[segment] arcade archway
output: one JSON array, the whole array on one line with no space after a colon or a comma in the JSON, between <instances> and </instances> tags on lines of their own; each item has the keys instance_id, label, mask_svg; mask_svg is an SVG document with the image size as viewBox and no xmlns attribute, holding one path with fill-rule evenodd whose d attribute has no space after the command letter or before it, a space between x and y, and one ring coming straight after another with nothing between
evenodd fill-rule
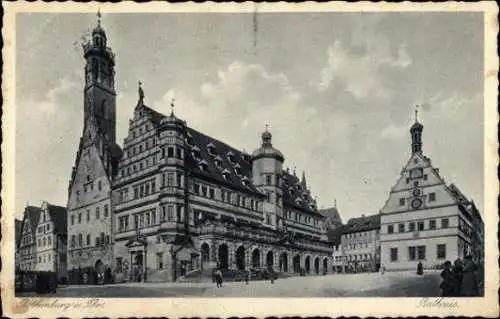
<instances>
[{"instance_id":1,"label":"arcade archway","mask_svg":"<svg viewBox=\"0 0 500 319\"><path fill-rule=\"evenodd\" d=\"M286 252L285 252L280 255L279 264L281 273L282 272L288 272L288 256Z\"/></svg>"},{"instance_id":2,"label":"arcade archway","mask_svg":"<svg viewBox=\"0 0 500 319\"><path fill-rule=\"evenodd\" d=\"M255 268L260 268L260 259L261 255L259 249L258 250L257 248L253 250L252 255L252 267Z\"/></svg>"},{"instance_id":3,"label":"arcade archway","mask_svg":"<svg viewBox=\"0 0 500 319\"><path fill-rule=\"evenodd\" d=\"M293 262L293 270L295 273L299 273L300 271L300 255L296 255L295 257L294 255Z\"/></svg>"},{"instance_id":4,"label":"arcade archway","mask_svg":"<svg viewBox=\"0 0 500 319\"><path fill-rule=\"evenodd\" d=\"M226 244L221 244L218 249L218 260L219 266L223 269L227 269L229 268L228 259L228 248Z\"/></svg>"},{"instance_id":5,"label":"arcade archway","mask_svg":"<svg viewBox=\"0 0 500 319\"><path fill-rule=\"evenodd\" d=\"M317 274L319 274L320 268L320 264L319 257L316 257L314 261L314 266L316 275Z\"/></svg>"},{"instance_id":6,"label":"arcade archway","mask_svg":"<svg viewBox=\"0 0 500 319\"><path fill-rule=\"evenodd\" d=\"M307 256L305 260L305 269L306 273L310 273L310 258L311 260L310 256Z\"/></svg>"},{"instance_id":7,"label":"arcade archway","mask_svg":"<svg viewBox=\"0 0 500 319\"><path fill-rule=\"evenodd\" d=\"M266 256L266 265L269 270L272 270L274 265L274 255L272 251L269 251Z\"/></svg>"},{"instance_id":8,"label":"arcade archway","mask_svg":"<svg viewBox=\"0 0 500 319\"><path fill-rule=\"evenodd\" d=\"M202 265L209 262L210 258L210 249L208 244L207 243L203 243L201 246L201 259Z\"/></svg>"},{"instance_id":9,"label":"arcade archway","mask_svg":"<svg viewBox=\"0 0 500 319\"><path fill-rule=\"evenodd\" d=\"M237 268L241 270L244 270L245 268L245 250L243 246L240 246L236 251L236 260Z\"/></svg>"}]
</instances>

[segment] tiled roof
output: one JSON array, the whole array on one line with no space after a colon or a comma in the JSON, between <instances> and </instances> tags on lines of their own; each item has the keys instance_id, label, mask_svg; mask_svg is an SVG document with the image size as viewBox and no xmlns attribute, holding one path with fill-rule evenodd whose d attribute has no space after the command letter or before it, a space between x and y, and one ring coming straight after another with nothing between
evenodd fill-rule
<instances>
[{"instance_id":1,"label":"tiled roof","mask_svg":"<svg viewBox=\"0 0 500 319\"><path fill-rule=\"evenodd\" d=\"M54 225L54 229L57 234L66 234L67 232L67 212L65 207L58 206L49 204L48 207L48 212L51 219Z\"/></svg>"},{"instance_id":2,"label":"tiled roof","mask_svg":"<svg viewBox=\"0 0 500 319\"><path fill-rule=\"evenodd\" d=\"M316 209L311 208L310 203L316 205L313 198L311 197L310 193L299 179L297 176L286 171L283 171L283 185L282 189L283 193L283 199L284 205L305 211L320 214ZM303 198L305 192L306 198Z\"/></svg>"},{"instance_id":3,"label":"tiled roof","mask_svg":"<svg viewBox=\"0 0 500 319\"><path fill-rule=\"evenodd\" d=\"M341 225L342 223L342 221L339 213L337 208L336 207L332 207L330 208L320 209L319 212L321 214L327 218L331 218L332 222L335 224Z\"/></svg>"},{"instance_id":4,"label":"tiled roof","mask_svg":"<svg viewBox=\"0 0 500 319\"><path fill-rule=\"evenodd\" d=\"M218 183L225 184L237 189L264 196L264 195L256 189L252 182L252 170L251 155L234 148L225 143L204 134L192 128L187 127L188 140L192 151L188 152L187 163L188 167L191 168L193 173ZM286 171L283 171L283 199L284 205L317 214L317 210L310 207L310 204L315 203L305 186L305 178L301 182L297 176L293 175ZM144 111L148 113L153 123L158 126L162 123L162 120L168 117L144 105L141 105ZM308 192L305 201L302 197L303 190ZM199 167L203 160L204 167L202 171ZM171 115L167 118L179 120ZM223 172L227 173L227 179L223 177ZM230 155L233 158L232 163L229 159ZM219 165L214 162L217 157ZM195 159L192 150L197 154ZM208 146L212 149L209 154ZM234 170L238 168L238 173ZM300 201L296 200L300 197Z\"/></svg>"},{"instance_id":5,"label":"tiled roof","mask_svg":"<svg viewBox=\"0 0 500 319\"><path fill-rule=\"evenodd\" d=\"M343 228L343 233L351 233L371 230L380 228L380 216L381 215L378 214L374 215L364 217L354 218L353 218L349 220L347 224Z\"/></svg>"}]
</instances>

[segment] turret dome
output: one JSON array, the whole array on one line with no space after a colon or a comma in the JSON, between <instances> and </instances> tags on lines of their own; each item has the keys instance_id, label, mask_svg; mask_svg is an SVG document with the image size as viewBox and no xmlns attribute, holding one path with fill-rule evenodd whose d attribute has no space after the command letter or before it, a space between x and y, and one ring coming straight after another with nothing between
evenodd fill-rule
<instances>
[{"instance_id":1,"label":"turret dome","mask_svg":"<svg viewBox=\"0 0 500 319\"><path fill-rule=\"evenodd\" d=\"M278 150L273 147L271 142L272 138L272 135L268 130L266 126L266 131L262 133L262 143L261 147L256 150L252 153L252 160L255 160L261 158L274 158L282 162L284 161L284 157L282 153Z\"/></svg>"}]
</instances>

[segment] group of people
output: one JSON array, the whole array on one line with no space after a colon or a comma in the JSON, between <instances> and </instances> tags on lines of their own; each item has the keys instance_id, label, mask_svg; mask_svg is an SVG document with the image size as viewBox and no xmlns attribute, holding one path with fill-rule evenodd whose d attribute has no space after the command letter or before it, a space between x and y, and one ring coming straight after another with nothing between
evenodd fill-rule
<instances>
[{"instance_id":1,"label":"group of people","mask_svg":"<svg viewBox=\"0 0 500 319\"><path fill-rule=\"evenodd\" d=\"M213 279L216 283L217 287L222 287L223 281L223 276L221 268L217 267L214 272L213 275L214 275ZM277 277L275 273L266 269L262 269L262 278L265 280L270 280L273 285L276 278L277 280ZM246 271L245 269L244 279L246 284L249 284L249 282L251 278L251 271L247 269Z\"/></svg>"},{"instance_id":2,"label":"group of people","mask_svg":"<svg viewBox=\"0 0 500 319\"><path fill-rule=\"evenodd\" d=\"M455 261L452 267L451 261L446 261L443 266L443 269L441 275L442 280L440 286L443 297L472 297L481 295L482 279L478 275L480 268L473 260L471 255L465 257L463 263L458 257Z\"/></svg>"}]
</instances>

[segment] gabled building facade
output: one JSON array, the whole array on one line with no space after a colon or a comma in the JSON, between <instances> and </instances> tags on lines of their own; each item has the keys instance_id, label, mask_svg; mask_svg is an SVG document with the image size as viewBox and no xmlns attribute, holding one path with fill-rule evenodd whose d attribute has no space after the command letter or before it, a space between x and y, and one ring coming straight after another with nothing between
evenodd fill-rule
<instances>
[{"instance_id":1,"label":"gabled building facade","mask_svg":"<svg viewBox=\"0 0 500 319\"><path fill-rule=\"evenodd\" d=\"M350 219L345 226L342 227L341 244L344 261L344 270L347 272L371 272L378 271L380 267L380 261L381 257L380 250L380 214Z\"/></svg>"},{"instance_id":2,"label":"gabled building facade","mask_svg":"<svg viewBox=\"0 0 500 319\"><path fill-rule=\"evenodd\" d=\"M41 210L39 207L31 206L27 206L24 211L23 216L21 229L21 233L19 241L19 245L17 247L19 259L19 266L20 270L25 271L32 271L36 270L37 260L37 251L36 232L41 212Z\"/></svg>"},{"instance_id":3,"label":"gabled building facade","mask_svg":"<svg viewBox=\"0 0 500 319\"><path fill-rule=\"evenodd\" d=\"M396 184L390 191L389 197L380 212L381 216L381 253L383 266L388 270L397 270L416 269L419 260L427 268L438 267L447 260L453 261L473 253L475 249L484 250L479 243L481 239L475 239L475 233L483 229L482 220L473 203L469 200L453 185L447 185L441 176L438 169L433 166L430 158L426 157L422 150L422 137L423 125L416 120L410 130L411 138L411 156L402 170L401 175Z\"/></svg>"},{"instance_id":4,"label":"gabled building facade","mask_svg":"<svg viewBox=\"0 0 500 319\"><path fill-rule=\"evenodd\" d=\"M59 280L64 281L67 277L67 216L65 207L58 206L43 202L40 211L40 215L36 229L35 237L36 241L36 259L37 261L35 271L43 271L56 272Z\"/></svg>"},{"instance_id":5,"label":"gabled building facade","mask_svg":"<svg viewBox=\"0 0 500 319\"><path fill-rule=\"evenodd\" d=\"M114 88L114 72L115 58L112 50L108 47L106 34L99 21L97 26L92 33L92 39L87 43L83 45L85 64L84 111L84 123L83 132L69 183L67 208L68 212L68 265L70 282L77 283L89 283L110 281L113 261L111 197L111 183L116 171L118 161L121 156L121 148L115 143L116 119L116 94Z\"/></svg>"}]
</instances>

